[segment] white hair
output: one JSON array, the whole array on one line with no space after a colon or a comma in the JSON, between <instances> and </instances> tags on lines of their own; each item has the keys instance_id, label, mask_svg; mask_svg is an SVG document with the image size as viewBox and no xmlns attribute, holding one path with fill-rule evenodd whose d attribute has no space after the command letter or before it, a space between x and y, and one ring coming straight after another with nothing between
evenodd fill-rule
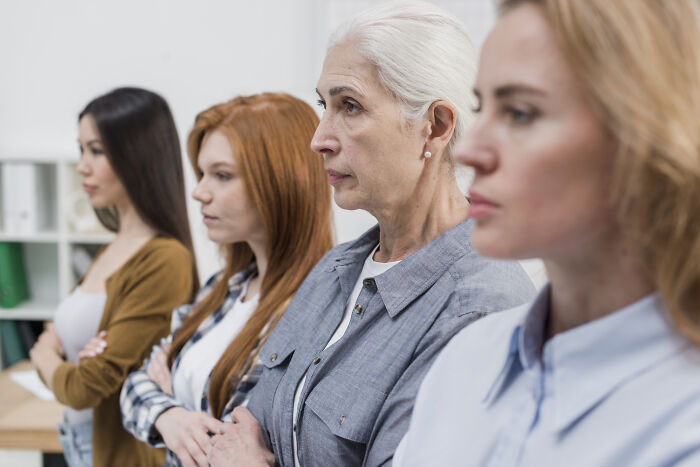
<instances>
[{"instance_id":1,"label":"white hair","mask_svg":"<svg viewBox=\"0 0 700 467\"><path fill-rule=\"evenodd\" d=\"M457 118L454 133L448 147L448 155L452 153L452 146L465 132L472 115L473 99L471 91L474 81L476 69L476 56L474 48L463 24L454 16L433 4L421 1L407 1L383 3L362 12L343 23L331 36L328 50L341 43L352 42L356 45L358 53L375 66L379 80L386 90L396 98L407 121L414 122L425 116L433 103L440 100L450 101L457 109Z\"/></svg>"}]
</instances>

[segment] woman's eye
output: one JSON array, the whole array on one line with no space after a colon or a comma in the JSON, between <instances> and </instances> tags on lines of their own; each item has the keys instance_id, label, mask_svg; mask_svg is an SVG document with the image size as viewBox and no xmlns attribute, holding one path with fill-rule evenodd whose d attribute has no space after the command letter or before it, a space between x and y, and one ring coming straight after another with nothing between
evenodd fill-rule
<instances>
[{"instance_id":1,"label":"woman's eye","mask_svg":"<svg viewBox=\"0 0 700 467\"><path fill-rule=\"evenodd\" d=\"M91 147L90 150L93 155L102 155L104 154L104 150L101 148L95 147Z\"/></svg>"},{"instance_id":2,"label":"woman's eye","mask_svg":"<svg viewBox=\"0 0 700 467\"><path fill-rule=\"evenodd\" d=\"M326 104L324 100L320 99L319 98L316 102L318 106L322 108L324 111L326 108Z\"/></svg>"},{"instance_id":3,"label":"woman's eye","mask_svg":"<svg viewBox=\"0 0 700 467\"><path fill-rule=\"evenodd\" d=\"M343 105L346 112L350 114L354 114L361 110L360 107L353 102L349 100L343 100Z\"/></svg>"},{"instance_id":4,"label":"woman's eye","mask_svg":"<svg viewBox=\"0 0 700 467\"><path fill-rule=\"evenodd\" d=\"M506 107L504 111L505 113L512 122L519 125L525 125L530 123L537 117L538 113L532 110L524 110L513 107Z\"/></svg>"},{"instance_id":5,"label":"woman's eye","mask_svg":"<svg viewBox=\"0 0 700 467\"><path fill-rule=\"evenodd\" d=\"M229 174L222 172L216 172L215 175L220 181L227 181L231 179L231 177Z\"/></svg>"}]
</instances>

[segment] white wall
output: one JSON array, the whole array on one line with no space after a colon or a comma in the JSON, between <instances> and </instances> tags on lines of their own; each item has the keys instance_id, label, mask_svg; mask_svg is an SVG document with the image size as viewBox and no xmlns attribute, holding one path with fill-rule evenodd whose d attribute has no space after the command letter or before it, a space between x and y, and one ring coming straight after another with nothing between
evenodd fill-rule
<instances>
[{"instance_id":1,"label":"white wall","mask_svg":"<svg viewBox=\"0 0 700 467\"><path fill-rule=\"evenodd\" d=\"M35 0L0 1L0 157L30 157L39 155L77 158L77 114L90 99L115 87L129 85L149 88L163 95L171 105L183 142L198 111L239 94L267 91L285 91L299 96L313 105L315 84L321 68L327 36L342 19L374 3L368 0L191 0ZM494 21L492 0L435 0L463 20L478 46ZM215 247L207 240L197 204L191 201L189 209L202 278L219 268ZM335 217L338 240L345 241L357 236L374 223L372 217L363 212L350 212L337 209ZM194 177L186 164L188 191L194 187Z\"/></svg>"}]
</instances>

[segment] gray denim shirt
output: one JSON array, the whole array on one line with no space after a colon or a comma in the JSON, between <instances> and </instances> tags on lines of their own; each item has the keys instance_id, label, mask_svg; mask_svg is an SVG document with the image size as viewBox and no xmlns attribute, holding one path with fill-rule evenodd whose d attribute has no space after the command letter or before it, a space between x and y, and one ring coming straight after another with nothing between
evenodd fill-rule
<instances>
[{"instance_id":1,"label":"gray denim shirt","mask_svg":"<svg viewBox=\"0 0 700 467\"><path fill-rule=\"evenodd\" d=\"M467 219L376 278L365 280L346 332L338 342L324 349L342 319L346 304L367 257L379 241L379 227L375 226L356 240L335 247L318 263L302 285L260 353L265 370L251 392L248 407L260 423L280 466L294 466L292 430L297 430L299 463L304 466L363 465L371 466L389 464L396 448L407 429L420 382L441 349L462 328L487 313L508 309L531 300L535 294L534 286L519 264L480 257L473 249L470 240L474 222ZM308 371L300 398L297 425L293 426L293 402L297 385Z\"/></svg>"}]
</instances>

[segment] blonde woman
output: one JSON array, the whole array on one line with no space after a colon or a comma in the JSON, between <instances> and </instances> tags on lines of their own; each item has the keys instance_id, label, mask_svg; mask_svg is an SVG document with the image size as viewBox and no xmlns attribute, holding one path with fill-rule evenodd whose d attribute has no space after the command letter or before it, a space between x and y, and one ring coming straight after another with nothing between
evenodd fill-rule
<instances>
[{"instance_id":1,"label":"blonde woman","mask_svg":"<svg viewBox=\"0 0 700 467\"><path fill-rule=\"evenodd\" d=\"M700 466L700 127L700 3L696 0L508 0L501 2L502 16L484 45L475 90L479 102L479 118L456 152L456 159L475 168L470 215L478 220L472 241L480 253L499 258L543 257L551 282L531 304L487 317L459 334L439 356L420 387L409 431L398 448L394 465L531 466Z\"/></svg>"}]
</instances>

